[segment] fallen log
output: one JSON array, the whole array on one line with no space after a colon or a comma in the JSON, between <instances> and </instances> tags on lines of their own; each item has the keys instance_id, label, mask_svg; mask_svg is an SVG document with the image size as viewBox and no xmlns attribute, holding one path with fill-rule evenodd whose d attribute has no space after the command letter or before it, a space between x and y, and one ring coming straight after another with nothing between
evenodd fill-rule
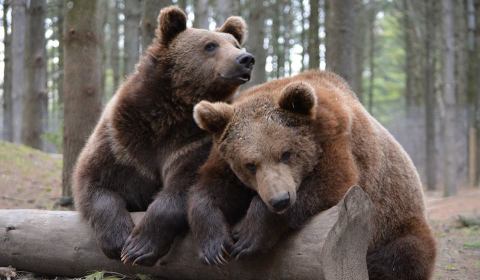
<instances>
[{"instance_id":1,"label":"fallen log","mask_svg":"<svg viewBox=\"0 0 480 280\"><path fill-rule=\"evenodd\" d=\"M240 261L231 261L227 266L213 267L202 264L197 257L197 249L190 235L178 239L170 252L157 266L150 268L146 267L125 265L120 262L106 258L97 246L90 229L80 218L76 212L66 211L20 210L0 210L0 267L6 267L10 265L18 270L28 271L46 275L80 277L94 271L113 271L128 275L143 274L169 279L317 279L334 280L368 279L366 264L366 253L371 233L370 218L373 210L369 198L360 187L352 187L338 205L317 215L302 229L288 236L277 245L275 249L267 254L255 256ZM136 222L142 217L143 213L131 213Z\"/></svg>"}]
</instances>

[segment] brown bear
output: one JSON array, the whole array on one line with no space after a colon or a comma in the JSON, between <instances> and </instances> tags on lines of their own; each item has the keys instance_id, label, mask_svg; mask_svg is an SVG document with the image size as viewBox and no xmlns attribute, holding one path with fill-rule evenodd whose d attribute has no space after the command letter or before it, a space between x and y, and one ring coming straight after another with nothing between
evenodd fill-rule
<instances>
[{"instance_id":1,"label":"brown bear","mask_svg":"<svg viewBox=\"0 0 480 280\"><path fill-rule=\"evenodd\" d=\"M187 17L183 11L175 7L167 7L160 11L156 37L139 62L134 73L129 76L106 107L94 131L80 155L73 174L74 195L76 207L93 228L99 245L109 258L120 258L126 263L153 265L159 258L167 253L175 237L180 235L188 229L186 210L186 201L188 189L195 181L197 169L208 156L211 145L210 136L195 125L192 115L193 106L201 100L228 101L240 85L249 80L254 60L253 56L240 47L246 36L246 24L240 17L231 17L216 31L187 28ZM146 211L146 215L135 227L128 211Z\"/></svg>"},{"instance_id":2,"label":"brown bear","mask_svg":"<svg viewBox=\"0 0 480 280\"><path fill-rule=\"evenodd\" d=\"M375 211L373 222L374 232L369 248L367 259L370 279L429 279L433 269L436 251L434 238L426 221L422 187L417 172L408 155L390 134L366 111L345 82L334 74L328 72L310 71L291 77L269 82L246 91L231 105L221 102L213 103L204 100L194 107L194 118L199 126L213 135L214 146L208 160L200 169L198 182L189 192L188 209L189 221L194 237L200 245L201 257L209 264L225 263L229 257L238 257L268 250L288 231L299 228L312 216L337 204L352 185L359 185L368 193L374 205Z\"/></svg>"}]
</instances>

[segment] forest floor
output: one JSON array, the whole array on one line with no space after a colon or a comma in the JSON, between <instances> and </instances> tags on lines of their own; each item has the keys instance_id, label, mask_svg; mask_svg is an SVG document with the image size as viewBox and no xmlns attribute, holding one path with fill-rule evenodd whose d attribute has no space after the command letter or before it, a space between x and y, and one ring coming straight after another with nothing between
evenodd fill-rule
<instances>
[{"instance_id":1,"label":"forest floor","mask_svg":"<svg viewBox=\"0 0 480 280\"><path fill-rule=\"evenodd\" d=\"M426 192L426 200L428 217L434 230L438 245L438 254L434 279L445 280L480 280L480 189L462 189L456 197L443 198L440 192ZM61 193L61 169L62 163L60 155L51 155L23 146L0 142L0 208L31 208L55 210L62 208L56 205ZM96 275L87 278L92 279L104 278Z\"/></svg>"}]
</instances>

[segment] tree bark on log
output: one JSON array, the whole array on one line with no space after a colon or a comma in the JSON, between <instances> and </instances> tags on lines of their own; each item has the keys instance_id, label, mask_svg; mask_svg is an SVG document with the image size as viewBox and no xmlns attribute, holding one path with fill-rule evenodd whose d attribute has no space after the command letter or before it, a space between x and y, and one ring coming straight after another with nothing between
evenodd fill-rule
<instances>
[{"instance_id":1,"label":"tree bark on log","mask_svg":"<svg viewBox=\"0 0 480 280\"><path fill-rule=\"evenodd\" d=\"M366 254L371 234L370 218L373 210L369 196L359 187L352 187L341 202L336 206L317 215L302 229L293 233L280 242L271 252L237 261L232 261L226 266L212 267L201 263L197 255L197 248L189 233L185 238L178 238L169 254L154 267L128 266L118 261L107 259L97 246L91 230L76 212L62 211L27 210L0 210L0 267L10 265L18 270L30 271L38 274L76 277L83 276L92 271L113 271L129 275L140 273L168 279L320 279L331 280L368 279L366 260ZM131 213L135 221L139 221L144 213Z\"/></svg>"}]
</instances>

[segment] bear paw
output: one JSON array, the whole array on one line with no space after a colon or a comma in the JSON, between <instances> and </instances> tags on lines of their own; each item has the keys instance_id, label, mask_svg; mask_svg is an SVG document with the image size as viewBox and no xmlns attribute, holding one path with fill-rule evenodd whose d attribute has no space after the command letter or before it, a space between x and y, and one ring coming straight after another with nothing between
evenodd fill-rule
<instances>
[{"instance_id":1,"label":"bear paw","mask_svg":"<svg viewBox=\"0 0 480 280\"><path fill-rule=\"evenodd\" d=\"M230 256L230 252L232 245L232 240L228 237L226 238L218 238L208 241L201 246L202 248L200 255L201 260L206 264L211 265L224 265L228 263Z\"/></svg>"},{"instance_id":2,"label":"bear paw","mask_svg":"<svg viewBox=\"0 0 480 280\"><path fill-rule=\"evenodd\" d=\"M168 253L173 240L163 240L157 236L153 236L145 232L141 232L137 233L133 232L128 238L125 244L121 253L121 261L125 264L131 263L133 265L153 266L161 257Z\"/></svg>"},{"instance_id":3,"label":"bear paw","mask_svg":"<svg viewBox=\"0 0 480 280\"><path fill-rule=\"evenodd\" d=\"M231 257L237 259L237 260L242 257L266 251L273 247L276 242L277 242L278 238L277 234L273 231L264 228L257 223L249 223L244 220L237 225L232 232L232 236L235 242L233 246L232 245Z\"/></svg>"},{"instance_id":4,"label":"bear paw","mask_svg":"<svg viewBox=\"0 0 480 280\"><path fill-rule=\"evenodd\" d=\"M111 259L120 259L121 255L121 251L131 231L133 226L125 226L121 230L117 231L108 231L100 233L97 233L97 239L98 245L106 256Z\"/></svg>"}]
</instances>

